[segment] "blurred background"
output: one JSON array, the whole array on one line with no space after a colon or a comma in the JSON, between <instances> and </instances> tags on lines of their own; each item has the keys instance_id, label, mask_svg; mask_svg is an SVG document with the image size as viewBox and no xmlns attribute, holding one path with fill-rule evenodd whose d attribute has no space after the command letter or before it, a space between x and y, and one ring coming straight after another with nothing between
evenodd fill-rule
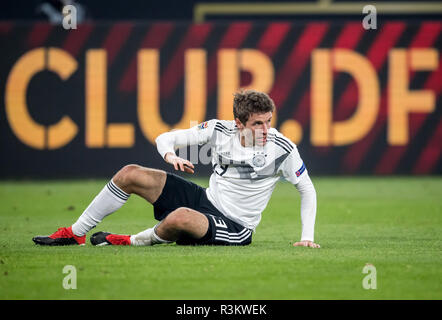
<instances>
[{"instance_id":1,"label":"blurred background","mask_svg":"<svg viewBox=\"0 0 442 320\"><path fill-rule=\"evenodd\" d=\"M441 107L442 70L440 52L441 45L442 5L441 1L276 1L116 1L66 1L4 1L0 13L0 178L107 178L124 165L130 163L170 170L156 151L154 140L161 132L190 126L212 118L232 119L232 96L240 88L252 88L267 92L273 99L277 108L274 126L297 145L311 175L439 175L441 171L442 132ZM203 176L210 173L205 149L199 149L197 157L188 150L188 158L197 164L197 174Z\"/></svg>"}]
</instances>

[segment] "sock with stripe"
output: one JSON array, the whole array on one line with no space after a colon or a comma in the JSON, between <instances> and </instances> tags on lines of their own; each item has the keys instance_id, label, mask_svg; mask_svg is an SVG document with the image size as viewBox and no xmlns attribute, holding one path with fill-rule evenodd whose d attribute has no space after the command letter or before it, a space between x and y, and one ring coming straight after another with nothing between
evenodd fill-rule
<instances>
[{"instance_id":1,"label":"sock with stripe","mask_svg":"<svg viewBox=\"0 0 442 320\"><path fill-rule=\"evenodd\" d=\"M94 199L78 219L72 226L72 232L77 236L83 236L99 223L107 216L114 212L123 206L129 198L130 194L128 194L123 191L110 180L109 182Z\"/></svg>"}]
</instances>

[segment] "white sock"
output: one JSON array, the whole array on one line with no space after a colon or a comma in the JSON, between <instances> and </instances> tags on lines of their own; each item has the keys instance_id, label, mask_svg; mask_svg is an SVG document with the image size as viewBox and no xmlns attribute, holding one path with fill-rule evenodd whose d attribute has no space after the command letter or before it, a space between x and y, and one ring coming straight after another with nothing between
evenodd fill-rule
<instances>
[{"instance_id":1,"label":"white sock","mask_svg":"<svg viewBox=\"0 0 442 320\"><path fill-rule=\"evenodd\" d=\"M123 191L110 180L109 182L94 199L78 219L72 226L72 232L79 237L84 235L99 223L107 216L122 207L129 197L130 195Z\"/></svg>"},{"instance_id":2,"label":"white sock","mask_svg":"<svg viewBox=\"0 0 442 320\"><path fill-rule=\"evenodd\" d=\"M174 241L170 241L162 239L156 234L155 230L156 226L150 228L130 237L130 239L131 245L138 246L147 246L157 244L167 243L171 243Z\"/></svg>"}]
</instances>

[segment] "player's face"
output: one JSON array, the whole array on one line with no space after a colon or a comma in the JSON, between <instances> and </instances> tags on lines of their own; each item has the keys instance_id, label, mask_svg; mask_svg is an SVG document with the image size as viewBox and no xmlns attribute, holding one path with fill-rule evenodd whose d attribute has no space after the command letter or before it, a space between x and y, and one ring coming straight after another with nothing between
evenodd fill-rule
<instances>
[{"instance_id":1,"label":"player's face","mask_svg":"<svg viewBox=\"0 0 442 320\"><path fill-rule=\"evenodd\" d=\"M249 118L245 124L242 124L237 118L236 121L237 125L241 132L244 133L246 145L251 145L249 144L262 146L266 144L267 140L267 135L270 128L271 128L272 112L268 112L266 113L254 113L249 116ZM246 138L250 135L250 139Z\"/></svg>"}]
</instances>

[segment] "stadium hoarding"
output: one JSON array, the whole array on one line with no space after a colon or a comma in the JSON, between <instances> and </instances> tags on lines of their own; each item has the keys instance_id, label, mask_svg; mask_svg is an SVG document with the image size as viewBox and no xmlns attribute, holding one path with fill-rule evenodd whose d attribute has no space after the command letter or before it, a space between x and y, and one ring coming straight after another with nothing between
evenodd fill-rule
<instances>
[{"instance_id":1,"label":"stadium hoarding","mask_svg":"<svg viewBox=\"0 0 442 320\"><path fill-rule=\"evenodd\" d=\"M442 69L439 52L441 45L441 23L437 21L382 21L376 30L365 30L360 22L260 22L208 23L196 24L172 22L145 23L125 21L114 23L85 23L71 30L41 22L31 23L0 22L0 41L2 52L0 67L0 136L1 162L0 177L108 177L127 162L170 170L156 151L154 138L164 131L188 127L212 118L233 119L232 108L233 92L240 88L254 88L268 93L273 99L277 108L273 125L297 145L312 174L441 174L442 133L441 106ZM197 166L197 173L208 174L211 166Z\"/></svg>"}]
</instances>

